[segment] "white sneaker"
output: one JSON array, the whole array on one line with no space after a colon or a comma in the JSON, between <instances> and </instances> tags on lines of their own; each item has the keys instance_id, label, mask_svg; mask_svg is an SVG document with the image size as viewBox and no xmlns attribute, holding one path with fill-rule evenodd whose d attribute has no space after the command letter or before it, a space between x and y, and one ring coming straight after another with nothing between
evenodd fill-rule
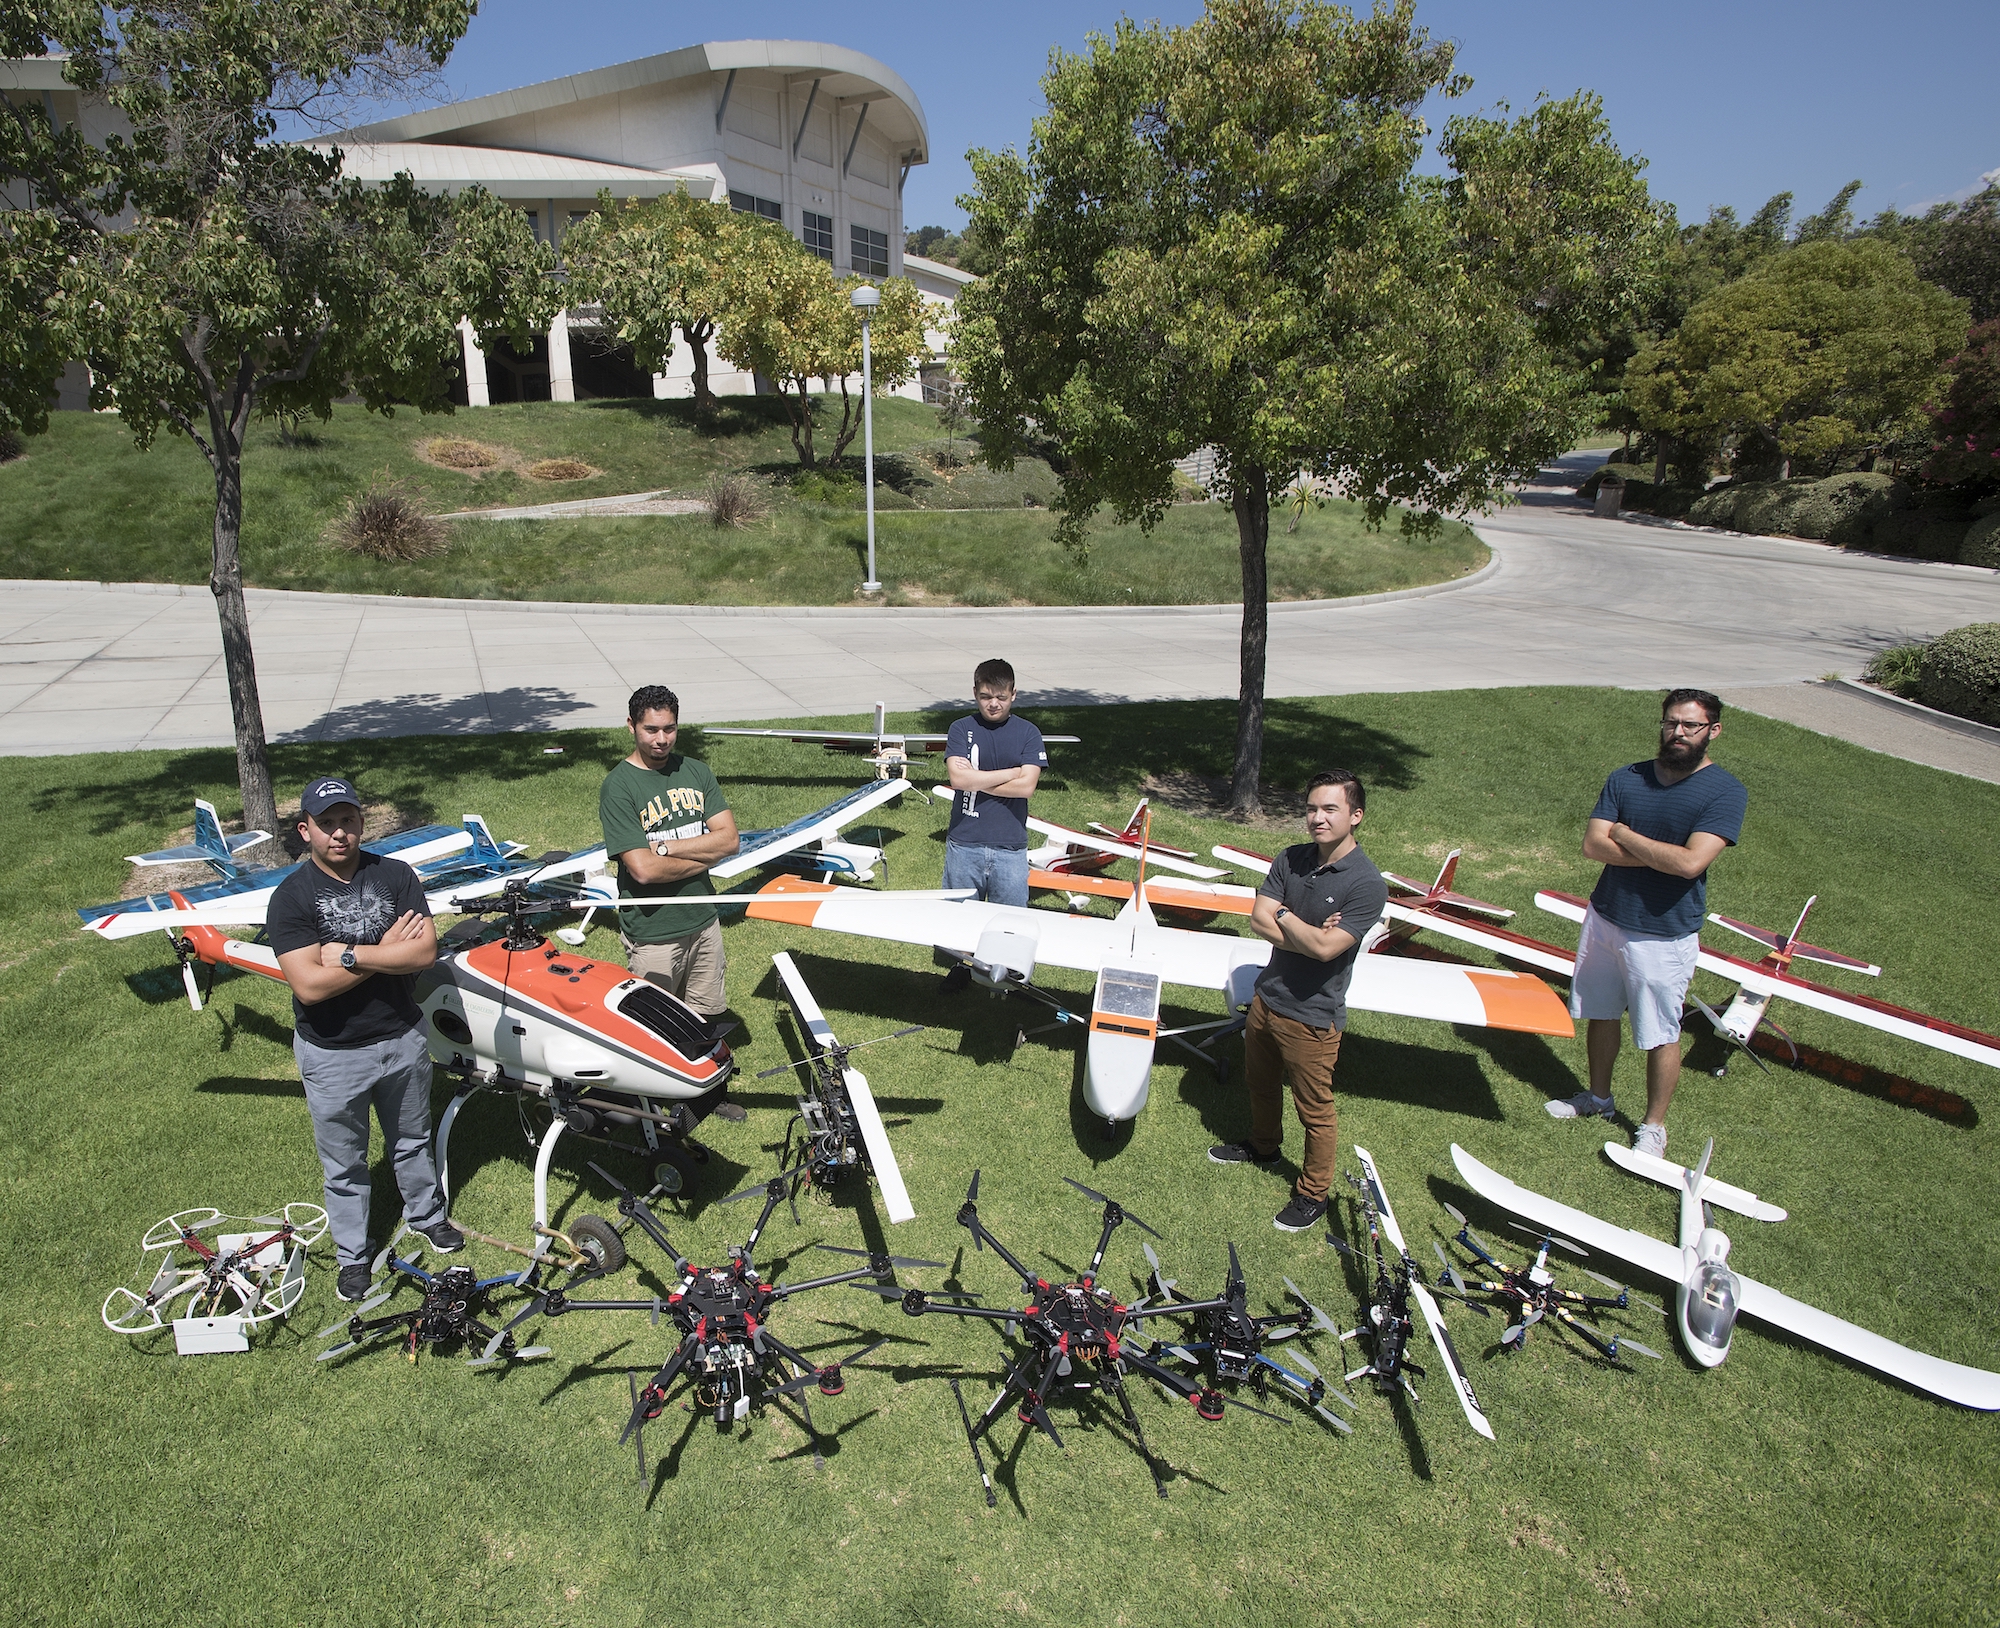
<instances>
[{"instance_id":1,"label":"white sneaker","mask_svg":"<svg viewBox=\"0 0 2000 1628\"><path fill-rule=\"evenodd\" d=\"M1636 1128L1633 1140L1633 1147L1636 1152L1656 1158L1664 1158L1666 1143L1666 1130L1664 1125L1641 1122Z\"/></svg>"},{"instance_id":2,"label":"white sneaker","mask_svg":"<svg viewBox=\"0 0 2000 1628\"><path fill-rule=\"evenodd\" d=\"M1545 1108L1550 1116L1560 1119L1584 1118L1598 1116L1611 1119L1616 1111L1612 1096L1598 1097L1585 1090L1566 1100L1552 1100L1545 1103Z\"/></svg>"}]
</instances>

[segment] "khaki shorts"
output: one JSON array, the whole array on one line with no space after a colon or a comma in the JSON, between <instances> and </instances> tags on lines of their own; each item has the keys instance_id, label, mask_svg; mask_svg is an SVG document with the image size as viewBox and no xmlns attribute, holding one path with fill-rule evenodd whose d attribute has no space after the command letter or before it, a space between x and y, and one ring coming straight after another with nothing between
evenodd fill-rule
<instances>
[{"instance_id":1,"label":"khaki shorts","mask_svg":"<svg viewBox=\"0 0 2000 1628\"><path fill-rule=\"evenodd\" d=\"M628 938L624 940L628 966L635 975L646 977L680 998L704 1017L716 1017L726 1010L725 980L726 960L719 922L712 920L697 932L660 943L636 943Z\"/></svg>"}]
</instances>

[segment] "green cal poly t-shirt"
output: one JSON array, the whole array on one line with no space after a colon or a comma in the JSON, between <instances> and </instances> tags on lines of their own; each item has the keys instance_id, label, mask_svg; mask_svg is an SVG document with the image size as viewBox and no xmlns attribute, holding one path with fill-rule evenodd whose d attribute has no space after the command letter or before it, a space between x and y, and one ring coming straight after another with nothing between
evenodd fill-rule
<instances>
[{"instance_id":1,"label":"green cal poly t-shirt","mask_svg":"<svg viewBox=\"0 0 2000 1628\"><path fill-rule=\"evenodd\" d=\"M600 792L600 819L607 853L613 857L638 848L701 835L707 831L710 818L729 807L708 764L676 753L657 772L622 760L607 776ZM659 943L696 933L719 915L711 904L665 905L620 905L623 933L634 943ZM676 883L641 884L621 874L620 897L629 900L702 899L715 891L705 871Z\"/></svg>"}]
</instances>

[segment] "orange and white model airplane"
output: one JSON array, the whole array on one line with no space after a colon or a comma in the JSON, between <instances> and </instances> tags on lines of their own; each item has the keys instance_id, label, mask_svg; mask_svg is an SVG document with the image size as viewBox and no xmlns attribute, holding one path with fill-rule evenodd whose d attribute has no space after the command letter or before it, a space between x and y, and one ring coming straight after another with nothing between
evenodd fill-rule
<instances>
[{"instance_id":1,"label":"orange and white model airplane","mask_svg":"<svg viewBox=\"0 0 2000 1628\"><path fill-rule=\"evenodd\" d=\"M1191 931L1160 924L1152 904L1155 888L1181 888L1148 880L1146 822L1142 816L1138 878L1116 918L963 900L913 899L904 907L885 911L854 902L857 891L781 878L748 907L749 916L940 949L965 961L977 982L995 993L1021 992L1057 1009L1060 1021L1087 1025L1085 1101L1111 1127L1136 1117L1147 1099L1156 1042L1237 1026L1239 1017L1168 1030L1160 1025L1163 985L1174 984L1223 992L1232 1015L1248 1005L1257 975L1268 962L1272 946L1260 939ZM1357 960L1347 996L1349 1009L1551 1035L1574 1033L1564 1004L1542 980L1520 973L1365 955ZM1033 973L1042 964L1090 972L1096 979L1089 1017L1067 1011L1060 999L1034 985Z\"/></svg>"},{"instance_id":2,"label":"orange and white model airplane","mask_svg":"<svg viewBox=\"0 0 2000 1628\"><path fill-rule=\"evenodd\" d=\"M1794 961L1805 960L1869 976L1881 976L1880 966L1803 941L1801 934L1817 896L1809 899L1790 933L1782 934L1718 913L1709 914L1709 922L1765 946L1767 954L1754 961L1703 946L1697 966L1737 985L1738 993L1721 1013L1691 995L1720 1038L1764 1066L1749 1044L1759 1026L1767 1026L1797 1055L1797 1046L1769 1014L1773 1000L1787 999L1968 1060L2000 1068L2000 1037L1867 996L1812 982L1791 971ZM1385 873L1394 894L1387 911L1391 929L1366 947L1376 949L1385 941L1428 930L1492 952L1501 957L1568 977L1574 973L1575 952L1475 917L1505 917L1510 913L1450 891L1459 854L1455 849L1430 889ZM1581 924L1589 901L1555 890L1541 890L1534 896L1537 907ZM1269 860L1245 850L1217 846L1214 854L1250 869L1268 870Z\"/></svg>"}]
</instances>

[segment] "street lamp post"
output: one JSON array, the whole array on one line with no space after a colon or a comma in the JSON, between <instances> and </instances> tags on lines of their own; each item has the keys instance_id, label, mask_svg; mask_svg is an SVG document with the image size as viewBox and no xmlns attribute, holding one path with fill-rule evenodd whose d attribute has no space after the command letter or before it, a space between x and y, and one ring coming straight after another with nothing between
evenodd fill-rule
<instances>
[{"instance_id":1,"label":"street lamp post","mask_svg":"<svg viewBox=\"0 0 2000 1628\"><path fill-rule=\"evenodd\" d=\"M863 593L876 594L883 590L877 577L872 418L872 365L870 347L870 315L880 302L880 290L873 285L863 284L856 287L851 294L851 303L860 315L862 326L863 387L864 403L864 467L867 543L867 578L862 585Z\"/></svg>"}]
</instances>

